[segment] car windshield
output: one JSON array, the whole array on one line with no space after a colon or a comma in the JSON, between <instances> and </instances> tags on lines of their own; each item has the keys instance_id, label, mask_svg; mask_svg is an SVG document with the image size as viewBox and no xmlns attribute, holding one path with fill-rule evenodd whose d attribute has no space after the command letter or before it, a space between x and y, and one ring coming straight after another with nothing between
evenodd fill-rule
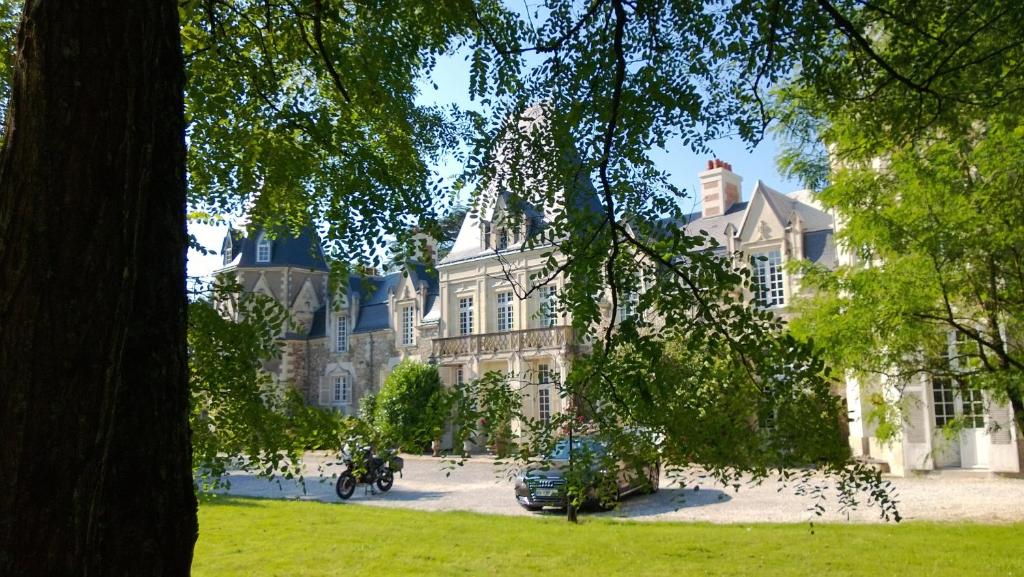
<instances>
[{"instance_id":1,"label":"car windshield","mask_svg":"<svg viewBox=\"0 0 1024 577\"><path fill-rule=\"evenodd\" d=\"M604 455L605 449L604 444L597 440L583 438L585 439L573 439L573 452L578 456L584 452L590 453L592 457L599 458ZM551 460L569 460L569 444L568 440L560 440L547 458Z\"/></svg>"}]
</instances>

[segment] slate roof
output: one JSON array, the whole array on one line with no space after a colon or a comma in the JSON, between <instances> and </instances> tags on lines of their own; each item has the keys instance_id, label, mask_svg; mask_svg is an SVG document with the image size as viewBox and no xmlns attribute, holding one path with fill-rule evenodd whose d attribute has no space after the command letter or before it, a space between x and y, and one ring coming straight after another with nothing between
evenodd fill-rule
<instances>
[{"instance_id":1,"label":"slate roof","mask_svg":"<svg viewBox=\"0 0 1024 577\"><path fill-rule=\"evenodd\" d=\"M426 265L413 263L407 271L397 271L386 275L362 278L355 274L349 278L349 301L358 297L359 309L356 313L356 322L352 333L363 333L390 328L389 293L397 290L406 272L417 288L421 281L427 283L427 291L422 322L434 322L434 319L427 318L434 307L440 293L437 273L428 272Z\"/></svg>"},{"instance_id":2,"label":"slate roof","mask_svg":"<svg viewBox=\"0 0 1024 577\"><path fill-rule=\"evenodd\" d=\"M232 259L225 268L246 268L291 267L327 272L328 268L322 249L319 236L311 225L295 237L282 234L273 240L270 263L256 263L256 242L254 238L243 237L239 231L229 230L221 247L225 250L230 242ZM389 293L396 291L405 273L399 271L388 274L368 276L350 275L348 285L348 297L351 302L357 302L359 308L352 313L356 320L352 333L363 333L390 328ZM407 271L418 291L421 281L427 285L423 322L437 322L439 315L437 308L439 289L437 272L431 273L424 264L413 264ZM286 334L288 339L319 338L327 335L328 306L324 306L316 311L308 334ZM431 315L438 318L425 318Z\"/></svg>"},{"instance_id":3,"label":"slate roof","mask_svg":"<svg viewBox=\"0 0 1024 577\"><path fill-rule=\"evenodd\" d=\"M767 205L787 227L793 215L798 215L804 228L803 239L803 257L817 264L834 267L837 259L834 236L834 222L832 216L819 208L809 191L798 191L787 195L772 189L759 180L756 184L752 195L763 195ZM704 218L700 211L690 214L674 225L683 227L687 234L694 235L703 230L720 244L715 252L723 252L727 242L726 226L732 224L737 232L741 230L748 216L749 201L737 202L721 215Z\"/></svg>"},{"instance_id":4,"label":"slate roof","mask_svg":"<svg viewBox=\"0 0 1024 577\"><path fill-rule=\"evenodd\" d=\"M235 257L231 264L239 267L256 268L291 267L322 271L328 270L318 235L311 225L303 229L297 237L281 233L271 240L271 258L269 263L258 263L256 259L256 250L257 240L264 231L259 230L254 234L234 241L232 253ZM233 234L229 229L228 238Z\"/></svg>"}]
</instances>

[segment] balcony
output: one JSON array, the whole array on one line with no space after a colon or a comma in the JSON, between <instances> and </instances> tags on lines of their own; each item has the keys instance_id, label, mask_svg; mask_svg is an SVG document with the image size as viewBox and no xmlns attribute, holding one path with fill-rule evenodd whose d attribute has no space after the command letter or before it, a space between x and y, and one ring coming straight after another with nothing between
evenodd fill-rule
<instances>
[{"instance_id":1,"label":"balcony","mask_svg":"<svg viewBox=\"0 0 1024 577\"><path fill-rule=\"evenodd\" d=\"M439 358L465 356L494 353L515 352L567 347L575 344L571 326L558 326L523 330L493 333L476 334L436 339L432 340L432 356Z\"/></svg>"}]
</instances>

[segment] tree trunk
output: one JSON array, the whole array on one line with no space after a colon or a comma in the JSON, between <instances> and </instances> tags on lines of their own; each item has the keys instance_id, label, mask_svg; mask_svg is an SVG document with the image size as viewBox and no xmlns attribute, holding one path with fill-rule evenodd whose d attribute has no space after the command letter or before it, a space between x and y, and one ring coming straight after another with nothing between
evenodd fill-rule
<instances>
[{"instance_id":1,"label":"tree trunk","mask_svg":"<svg viewBox=\"0 0 1024 577\"><path fill-rule=\"evenodd\" d=\"M14 78L0 167L0 468L0 575L188 575L197 529L188 426L185 272L185 206L183 72L177 6L173 0L138 0L130 2L27 0L19 33Z\"/></svg>"}]
</instances>

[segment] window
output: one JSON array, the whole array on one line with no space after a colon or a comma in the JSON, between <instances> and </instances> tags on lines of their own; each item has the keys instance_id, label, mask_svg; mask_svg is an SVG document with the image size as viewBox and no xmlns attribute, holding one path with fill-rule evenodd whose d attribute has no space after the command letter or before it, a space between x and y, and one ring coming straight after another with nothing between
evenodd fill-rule
<instances>
[{"instance_id":1,"label":"window","mask_svg":"<svg viewBox=\"0 0 1024 577\"><path fill-rule=\"evenodd\" d=\"M761 306L768 307L780 306L785 304L783 283L781 254L780 250L776 249L765 252L754 254L751 259L755 284L755 292L757 301Z\"/></svg>"},{"instance_id":2,"label":"window","mask_svg":"<svg viewBox=\"0 0 1024 577\"><path fill-rule=\"evenodd\" d=\"M414 311L414 307L410 305L402 307L401 312L401 321L402 325L401 340L402 345L413 345L414 343L413 325Z\"/></svg>"},{"instance_id":3,"label":"window","mask_svg":"<svg viewBox=\"0 0 1024 577\"><path fill-rule=\"evenodd\" d=\"M552 372L548 364L538 364L538 383L542 385L546 384L550 384L552 381Z\"/></svg>"},{"instance_id":4,"label":"window","mask_svg":"<svg viewBox=\"0 0 1024 577\"><path fill-rule=\"evenodd\" d=\"M513 297L511 292L503 292L497 294L497 328L498 332L510 331L513 329L514 317L514 313L512 299Z\"/></svg>"},{"instance_id":5,"label":"window","mask_svg":"<svg viewBox=\"0 0 1024 577\"><path fill-rule=\"evenodd\" d=\"M541 327L551 327L557 325L557 313L556 288L552 286L543 286L540 291L540 316L539 318Z\"/></svg>"},{"instance_id":6,"label":"window","mask_svg":"<svg viewBox=\"0 0 1024 577\"><path fill-rule=\"evenodd\" d=\"M617 311L617 320L620 322L635 317L637 313L639 300L639 294L635 291L631 291L624 295L619 293L618 297L621 302L619 303Z\"/></svg>"},{"instance_id":7,"label":"window","mask_svg":"<svg viewBox=\"0 0 1024 577\"><path fill-rule=\"evenodd\" d=\"M954 392L950 382L946 379L935 378L933 381L933 395L935 418L935 424L938 428L944 426L955 418L955 411Z\"/></svg>"},{"instance_id":8,"label":"window","mask_svg":"<svg viewBox=\"0 0 1024 577\"><path fill-rule=\"evenodd\" d=\"M226 265L230 264L233 258L233 243L230 237L230 232L229 235L225 240L222 247L223 264Z\"/></svg>"},{"instance_id":9,"label":"window","mask_svg":"<svg viewBox=\"0 0 1024 577\"><path fill-rule=\"evenodd\" d=\"M459 335L468 335L473 333L473 297L467 297L459 298Z\"/></svg>"},{"instance_id":10,"label":"window","mask_svg":"<svg viewBox=\"0 0 1024 577\"><path fill-rule=\"evenodd\" d=\"M490 239L491 231L491 225L487 222L483 222L481 229L484 249L489 249L491 245L491 237Z\"/></svg>"},{"instance_id":11,"label":"window","mask_svg":"<svg viewBox=\"0 0 1024 577\"><path fill-rule=\"evenodd\" d=\"M965 428L981 429L985 427L985 413L983 396L981 391L976 389L967 389L962 399L964 423Z\"/></svg>"},{"instance_id":12,"label":"window","mask_svg":"<svg viewBox=\"0 0 1024 577\"><path fill-rule=\"evenodd\" d=\"M347 317L343 316L339 316L337 319L336 332L336 352L343 352L347 350L348 336L348 328Z\"/></svg>"},{"instance_id":13,"label":"window","mask_svg":"<svg viewBox=\"0 0 1024 577\"><path fill-rule=\"evenodd\" d=\"M465 381L464 380L464 369L462 365L460 365L456 368L455 383L457 385L463 385Z\"/></svg>"},{"instance_id":14,"label":"window","mask_svg":"<svg viewBox=\"0 0 1024 577\"><path fill-rule=\"evenodd\" d=\"M338 375L334 377L332 400L336 404L349 405L351 401L351 384L347 375Z\"/></svg>"},{"instance_id":15,"label":"window","mask_svg":"<svg viewBox=\"0 0 1024 577\"><path fill-rule=\"evenodd\" d=\"M256 263L269 263L271 260L271 241L266 236L261 234L257 243L256 258Z\"/></svg>"},{"instance_id":16,"label":"window","mask_svg":"<svg viewBox=\"0 0 1024 577\"><path fill-rule=\"evenodd\" d=\"M504 250L508 248L509 244L509 234L508 229L504 227L500 227L497 231L497 239L496 246L497 250Z\"/></svg>"},{"instance_id":17,"label":"window","mask_svg":"<svg viewBox=\"0 0 1024 577\"><path fill-rule=\"evenodd\" d=\"M551 415L550 388L546 387L541 387L538 391L538 417L542 422L547 423L550 421Z\"/></svg>"}]
</instances>

